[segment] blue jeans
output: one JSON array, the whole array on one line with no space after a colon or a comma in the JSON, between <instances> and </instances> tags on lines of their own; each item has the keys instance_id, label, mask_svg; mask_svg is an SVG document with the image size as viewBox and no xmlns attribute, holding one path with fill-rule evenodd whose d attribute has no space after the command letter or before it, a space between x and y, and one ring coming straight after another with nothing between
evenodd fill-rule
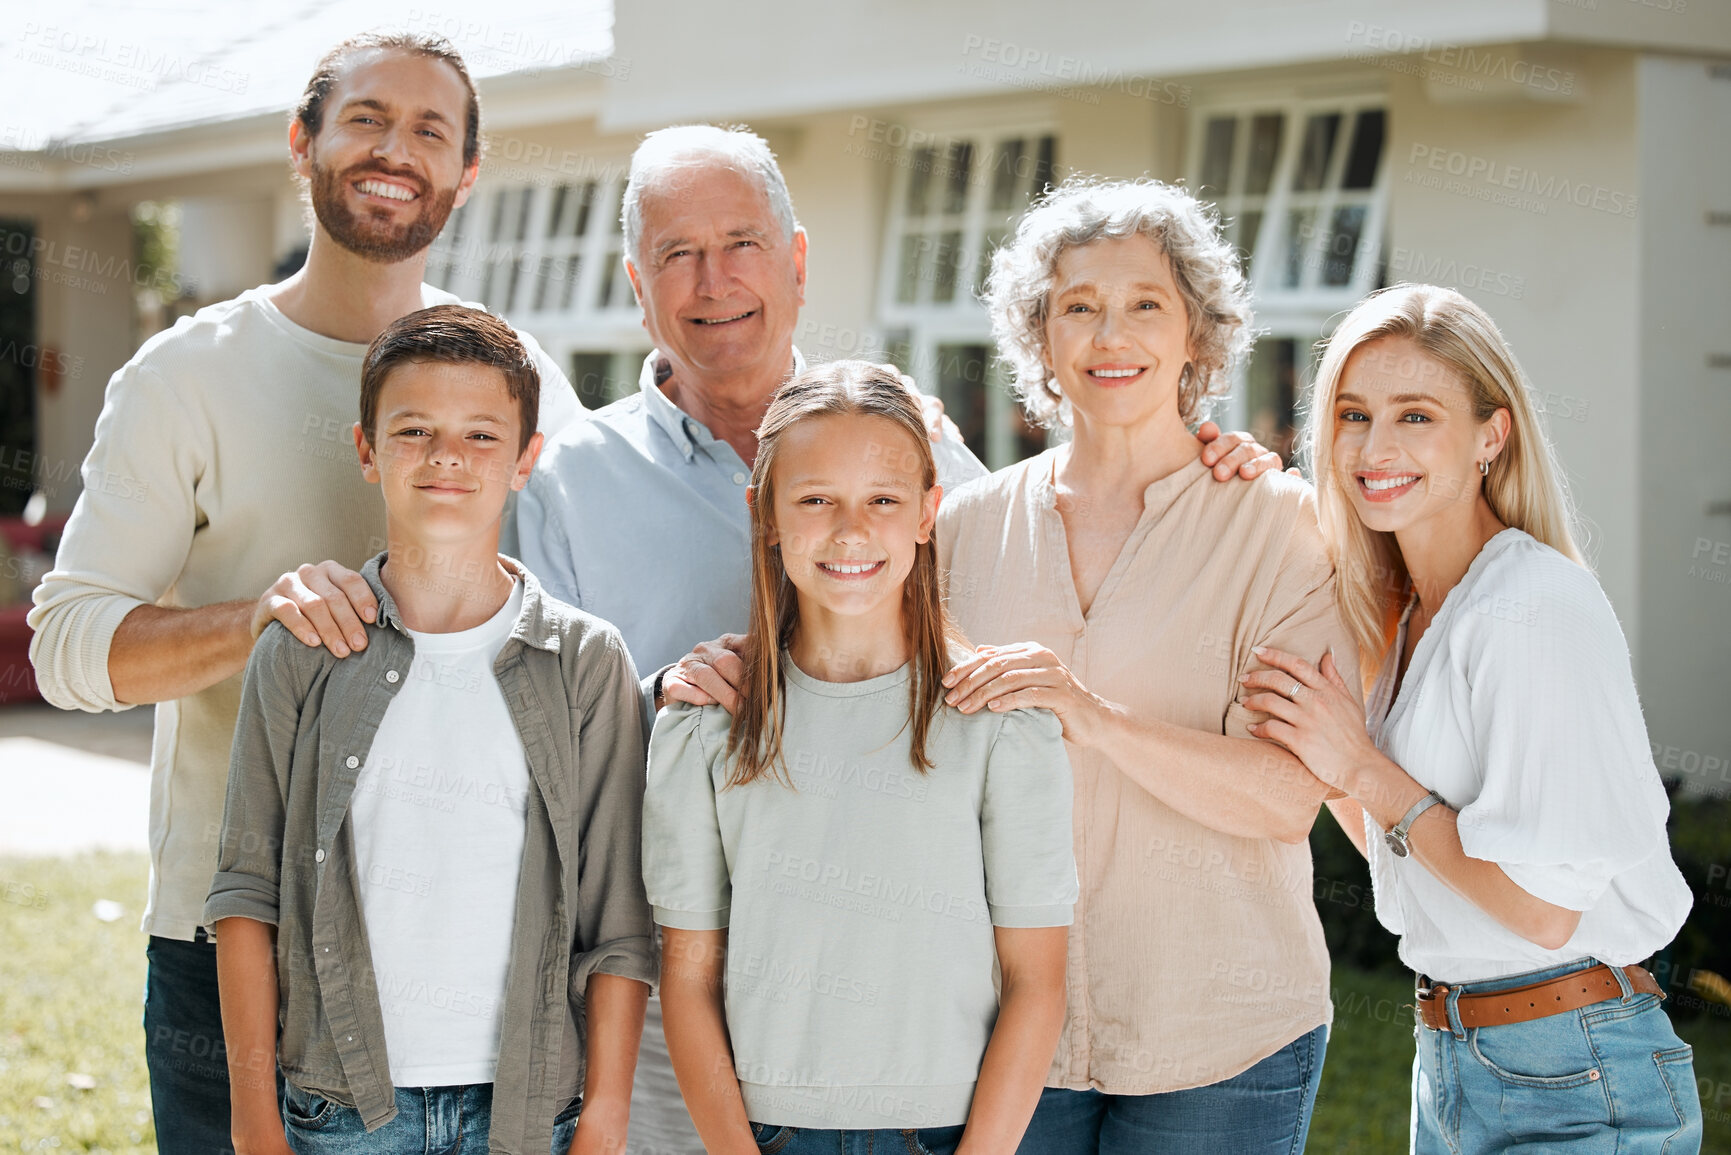
<instances>
[{"instance_id":1,"label":"blue jeans","mask_svg":"<svg viewBox=\"0 0 1731 1155\"><path fill-rule=\"evenodd\" d=\"M1448 1002L1451 1030L1433 1030L1417 1024L1412 1107L1412 1151L1424 1155L1463 1155L1520 1149L1552 1151L1564 1147L1577 1155L1689 1154L1700 1150L1703 1122L1689 1047L1676 1036L1656 994L1635 994L1619 974L1625 996L1523 1023L1465 1029L1461 1026L1452 990ZM1597 964L1588 959L1491 981L1463 984L1454 990L1472 993L1528 984Z\"/></svg>"},{"instance_id":2,"label":"blue jeans","mask_svg":"<svg viewBox=\"0 0 1731 1155\"><path fill-rule=\"evenodd\" d=\"M283 1115L289 1146L300 1155L487 1155L492 1084L422 1088L394 1088L398 1116L369 1135L357 1110L309 1093L290 1083L285 1088ZM550 1155L565 1155L574 1137L581 1102L578 1098L555 1117Z\"/></svg>"},{"instance_id":3,"label":"blue jeans","mask_svg":"<svg viewBox=\"0 0 1731 1155\"><path fill-rule=\"evenodd\" d=\"M753 1136L764 1155L952 1155L957 1150L965 1128L961 1125L941 1128L858 1130L799 1128L779 1125L751 1123Z\"/></svg>"},{"instance_id":4,"label":"blue jeans","mask_svg":"<svg viewBox=\"0 0 1731 1155\"><path fill-rule=\"evenodd\" d=\"M145 1053L160 1155L218 1155L232 1152L229 1073L219 1004L214 942L186 941L150 936L146 947L148 965L144 1007Z\"/></svg>"},{"instance_id":5,"label":"blue jeans","mask_svg":"<svg viewBox=\"0 0 1731 1155\"><path fill-rule=\"evenodd\" d=\"M1147 1095L1119 1095L1046 1087L1018 1150L1018 1155L1119 1155L1178 1152L1188 1155L1293 1155L1304 1150L1326 1048L1327 1027L1319 1027L1237 1075L1204 1087Z\"/></svg>"}]
</instances>

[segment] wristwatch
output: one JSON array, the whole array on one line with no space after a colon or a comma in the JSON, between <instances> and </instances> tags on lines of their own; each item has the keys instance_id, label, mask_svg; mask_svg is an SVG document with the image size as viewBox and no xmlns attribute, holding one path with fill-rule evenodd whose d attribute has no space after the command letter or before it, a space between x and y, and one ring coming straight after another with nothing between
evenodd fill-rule
<instances>
[{"instance_id":1,"label":"wristwatch","mask_svg":"<svg viewBox=\"0 0 1731 1155\"><path fill-rule=\"evenodd\" d=\"M1409 809L1394 827L1385 833L1385 842L1392 854L1403 858L1409 855L1408 833L1413 823L1424 811L1437 804L1447 804L1441 795L1432 790Z\"/></svg>"}]
</instances>

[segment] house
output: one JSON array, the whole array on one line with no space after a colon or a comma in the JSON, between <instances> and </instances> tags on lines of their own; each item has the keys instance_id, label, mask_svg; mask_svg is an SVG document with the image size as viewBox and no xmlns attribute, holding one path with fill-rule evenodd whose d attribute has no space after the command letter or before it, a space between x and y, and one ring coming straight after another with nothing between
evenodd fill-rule
<instances>
[{"instance_id":1,"label":"house","mask_svg":"<svg viewBox=\"0 0 1731 1155\"><path fill-rule=\"evenodd\" d=\"M809 296L795 340L811 357L891 356L942 397L984 459L998 467L1045 445L1003 391L976 291L987 258L1032 193L1070 172L1185 180L1217 203L1250 267L1263 335L1221 420L1289 448L1315 341L1367 290L1406 279L1454 285L1489 309L1520 354L1590 530L1589 554L1628 634L1657 762L1693 790L1731 793L1731 331L1731 7L1722 0L1318 0L1300 5L1278 0L1099 0L1084 11L1017 0L985 5L746 0L723 11L685 1L619 5L606 46L604 13L568 14L524 0L461 16L405 9L404 24L445 34L481 68L488 141L480 189L439 238L428 278L507 314L558 356L589 406L633 390L647 341L619 259L618 199L626 160L642 131L689 120L749 123L776 148L811 244ZM54 510L70 508L106 378L138 344L134 288L208 302L271 278L305 241L303 209L284 160L285 115L299 81L265 102L232 91L264 51L251 41L180 81L201 100L119 113L52 140L21 140L0 155L0 258L33 299L34 442L23 469ZM146 202L180 206L180 264L170 277L132 260L133 214ZM270 45L268 67L305 77L317 48L297 56Z\"/></svg>"}]
</instances>

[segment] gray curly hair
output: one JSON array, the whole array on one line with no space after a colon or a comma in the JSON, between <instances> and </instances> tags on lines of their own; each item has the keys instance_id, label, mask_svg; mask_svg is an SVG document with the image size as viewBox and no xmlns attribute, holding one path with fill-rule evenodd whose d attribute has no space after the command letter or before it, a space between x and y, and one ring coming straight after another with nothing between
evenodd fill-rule
<instances>
[{"instance_id":1,"label":"gray curly hair","mask_svg":"<svg viewBox=\"0 0 1731 1155\"><path fill-rule=\"evenodd\" d=\"M1012 372L1012 386L1032 423L1047 428L1068 421L1067 406L1045 362L1049 300L1058 260L1066 250L1102 239L1144 235L1156 242L1167 255L1188 316L1188 335L1194 358L1186 365L1179 387L1179 410L1187 425L1204 417L1209 400L1230 390L1232 370L1253 344L1251 297L1235 250L1219 232L1217 215L1182 188L1150 179L1109 181L1096 178L1071 178L1045 195L1022 216L1013 238L995 253L983 295L1002 360Z\"/></svg>"}]
</instances>

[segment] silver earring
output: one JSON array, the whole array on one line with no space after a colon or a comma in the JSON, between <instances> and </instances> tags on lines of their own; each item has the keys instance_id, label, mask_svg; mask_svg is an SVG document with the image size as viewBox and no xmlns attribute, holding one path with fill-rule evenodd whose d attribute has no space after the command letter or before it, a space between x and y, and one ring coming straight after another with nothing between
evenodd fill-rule
<instances>
[{"instance_id":1,"label":"silver earring","mask_svg":"<svg viewBox=\"0 0 1731 1155\"><path fill-rule=\"evenodd\" d=\"M1488 476L1490 459L1484 459L1479 462L1479 469L1482 476Z\"/></svg>"}]
</instances>

